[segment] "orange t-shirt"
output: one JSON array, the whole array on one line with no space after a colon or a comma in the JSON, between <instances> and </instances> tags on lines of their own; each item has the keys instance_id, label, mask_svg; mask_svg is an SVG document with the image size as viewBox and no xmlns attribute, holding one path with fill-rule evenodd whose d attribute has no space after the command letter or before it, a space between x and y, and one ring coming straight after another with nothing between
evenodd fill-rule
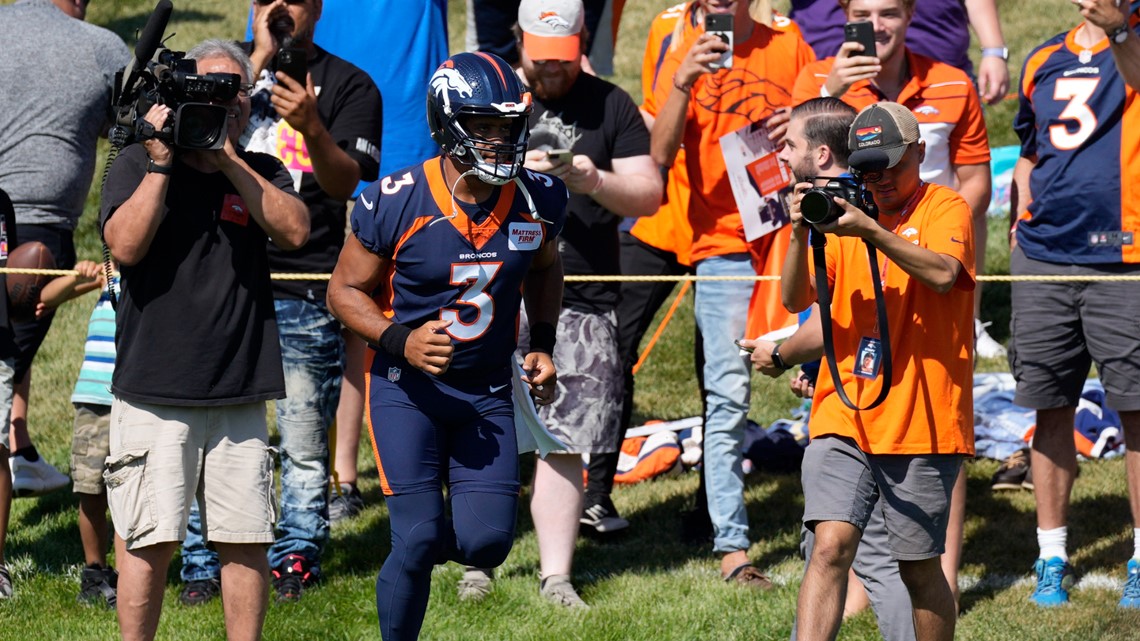
<instances>
[{"instance_id":1,"label":"orange t-shirt","mask_svg":"<svg viewBox=\"0 0 1140 641\"><path fill-rule=\"evenodd\" d=\"M691 265L690 252L692 241L692 229L688 220L689 183L685 163L685 150L681 148L668 174L663 203L654 215L637 219L630 232L637 239L653 247L675 253L678 262L686 266ZM682 40L698 28L693 22L695 2L688 2L673 6L658 14L651 24L643 62L642 79L643 111L655 117L660 107L654 98L656 85L661 82L671 83L671 76L662 78L659 73L665 58L674 42L674 30L679 19L684 21Z\"/></svg>"},{"instance_id":2,"label":"orange t-shirt","mask_svg":"<svg viewBox=\"0 0 1140 641\"><path fill-rule=\"evenodd\" d=\"M911 76L895 101L911 109L918 120L921 138L927 145L920 173L924 181L955 187L954 165L970 165L990 162L990 151L985 123L976 89L966 73L955 67L912 52L908 49L906 53ZM828 58L808 65L798 76L793 91L793 105L819 96L836 58ZM858 110L888 99L867 79L853 84L840 99Z\"/></svg>"},{"instance_id":3,"label":"orange t-shirt","mask_svg":"<svg viewBox=\"0 0 1140 641\"><path fill-rule=\"evenodd\" d=\"M795 26L783 19L773 22L773 27L756 24L748 40L735 44L732 68L700 76L692 88L682 140L687 153L686 158L691 190L688 217L693 229L692 262L713 256L748 252L742 222L729 181L720 145L721 137L767 117L778 108L792 105L791 89L800 70L815 57ZM666 55L658 74L659 80L655 89L655 104L662 105L673 90L672 78L688 50L702 30L694 29L681 46Z\"/></svg>"},{"instance_id":4,"label":"orange t-shirt","mask_svg":"<svg viewBox=\"0 0 1140 641\"><path fill-rule=\"evenodd\" d=\"M973 454L973 327L974 247L971 211L965 201L949 188L927 183L893 229L897 235L926 249L953 257L962 267L958 280L950 291L942 295L913 278L877 251L887 309L894 379L889 394L878 408L857 412L845 407L838 395L827 364L820 368L810 421L812 436L832 434L852 438L861 450L874 454ZM828 236L826 250L828 276L832 293L832 325L838 370L846 393L856 405L866 405L880 393L883 368L872 381L855 375L856 353L865 337L882 339L878 332L875 300L866 245L859 238Z\"/></svg>"}]
</instances>

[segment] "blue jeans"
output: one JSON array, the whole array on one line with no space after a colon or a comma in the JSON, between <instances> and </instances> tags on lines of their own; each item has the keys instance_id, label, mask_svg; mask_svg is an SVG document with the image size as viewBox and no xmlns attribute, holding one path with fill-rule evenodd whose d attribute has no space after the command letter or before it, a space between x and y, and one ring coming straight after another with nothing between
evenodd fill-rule
<instances>
[{"instance_id":1,"label":"blue jeans","mask_svg":"<svg viewBox=\"0 0 1140 641\"><path fill-rule=\"evenodd\" d=\"M180 573L182 581L186 583L211 579L220 579L220 563L216 552L207 548L203 539L201 531L201 523L197 499L191 505L188 520L186 537L183 543L181 554L182 567Z\"/></svg>"},{"instance_id":2,"label":"blue jeans","mask_svg":"<svg viewBox=\"0 0 1140 641\"><path fill-rule=\"evenodd\" d=\"M750 370L748 360L733 342L744 335L753 281L701 281L696 284L695 318L704 340L704 373L707 405L704 427L704 470L709 513L714 529L714 552L723 553L745 550L749 547L748 523L743 494L742 445L750 394ZM731 254L704 259L696 265L697 276L755 276L748 254Z\"/></svg>"},{"instance_id":3,"label":"blue jeans","mask_svg":"<svg viewBox=\"0 0 1140 641\"><path fill-rule=\"evenodd\" d=\"M320 555L329 538L328 495L329 462L328 431L334 420L339 397L344 364L344 348L339 324L321 303L297 299L275 300L287 397L276 402L276 424L280 436L281 484L280 516L277 523L275 540L268 553L270 568L278 568L291 553L301 555L314 564L313 571L318 574ZM201 537L197 511L192 509L186 539L183 544L182 580L218 576L216 555L205 547Z\"/></svg>"}]
</instances>

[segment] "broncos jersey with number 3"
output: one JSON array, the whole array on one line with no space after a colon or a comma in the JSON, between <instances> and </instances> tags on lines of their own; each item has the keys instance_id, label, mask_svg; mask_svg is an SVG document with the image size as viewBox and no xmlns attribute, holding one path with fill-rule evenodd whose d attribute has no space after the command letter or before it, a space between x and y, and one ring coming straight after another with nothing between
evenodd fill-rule
<instances>
[{"instance_id":1,"label":"broncos jersey with number 3","mask_svg":"<svg viewBox=\"0 0 1140 641\"><path fill-rule=\"evenodd\" d=\"M562 180L524 169L518 176L533 202L536 218L515 180L497 188L485 206L490 212L472 217L459 205L452 206L451 186L444 177L439 156L418 165L392 174L367 187L357 200L351 218L351 230L366 249L388 260L388 271L373 297L387 316L397 323L414 328L435 319L453 321L447 329L455 349L446 378L466 378L501 370L509 365L516 343L523 282L537 249L554 241L564 225L568 193Z\"/></svg>"},{"instance_id":2,"label":"broncos jersey with number 3","mask_svg":"<svg viewBox=\"0 0 1140 641\"><path fill-rule=\"evenodd\" d=\"M1088 50L1074 40L1079 28L1057 35L1033 51L1026 59L1019 91L1019 110L1014 125L1021 142L1021 157L1037 160L1030 177L1032 200L1018 223L1017 241L1028 257L1043 261L1068 264L1140 263L1140 252L1134 234L1140 230L1140 102L1135 91L1127 86L1118 72L1106 38ZM1134 30L1139 20L1134 13L1129 22Z\"/></svg>"}]
</instances>

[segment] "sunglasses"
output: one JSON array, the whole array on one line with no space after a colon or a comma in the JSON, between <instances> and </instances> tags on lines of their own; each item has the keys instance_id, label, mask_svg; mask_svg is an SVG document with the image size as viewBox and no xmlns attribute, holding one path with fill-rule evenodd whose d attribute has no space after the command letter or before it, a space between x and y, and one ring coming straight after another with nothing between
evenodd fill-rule
<instances>
[{"instance_id":1,"label":"sunglasses","mask_svg":"<svg viewBox=\"0 0 1140 641\"><path fill-rule=\"evenodd\" d=\"M261 6L266 6L272 4L277 0L255 0L256 3ZM308 0L285 0L286 4L293 5L305 4Z\"/></svg>"}]
</instances>

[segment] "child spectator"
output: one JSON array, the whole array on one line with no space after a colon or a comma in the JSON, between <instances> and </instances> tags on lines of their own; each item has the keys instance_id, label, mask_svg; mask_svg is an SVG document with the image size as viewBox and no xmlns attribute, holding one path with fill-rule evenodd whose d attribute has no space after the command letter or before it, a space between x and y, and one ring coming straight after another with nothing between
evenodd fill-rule
<instances>
[{"instance_id":1,"label":"child spectator","mask_svg":"<svg viewBox=\"0 0 1140 641\"><path fill-rule=\"evenodd\" d=\"M75 267L76 275L55 278L44 287L36 316L53 309L67 300L102 287L102 294L96 304L89 320L83 360L71 401L75 407L71 461L71 472L74 492L79 495L79 527L85 559L78 601L90 605L103 604L112 609L116 603L117 573L105 562L108 548L107 501L102 474L104 462L109 454L109 434L111 401L110 386L115 357L115 316L106 282L106 276L100 265L91 261L81 261Z\"/></svg>"}]
</instances>

